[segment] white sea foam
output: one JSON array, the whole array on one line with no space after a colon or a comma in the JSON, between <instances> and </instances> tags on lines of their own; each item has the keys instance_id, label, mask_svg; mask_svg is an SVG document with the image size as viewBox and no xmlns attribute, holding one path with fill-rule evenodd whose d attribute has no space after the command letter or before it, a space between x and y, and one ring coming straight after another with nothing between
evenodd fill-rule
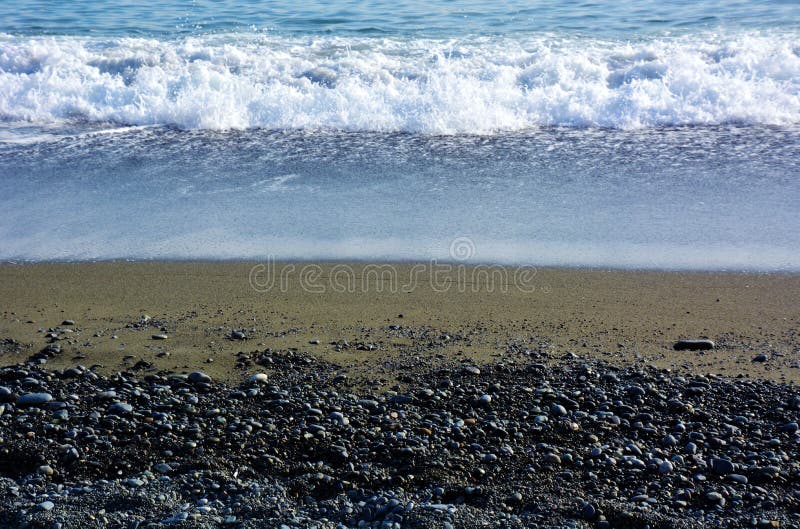
<instances>
[{"instance_id":1,"label":"white sea foam","mask_svg":"<svg viewBox=\"0 0 800 529\"><path fill-rule=\"evenodd\" d=\"M248 128L371 131L404 131L428 134L488 133L554 125L623 128L734 123L780 125L800 123L800 48L794 33L735 34L668 37L633 42L539 36L507 38L493 37L448 40L359 37L295 37L249 34L208 35L178 40L0 36L0 120L42 124L80 121L217 130Z\"/></svg>"}]
</instances>

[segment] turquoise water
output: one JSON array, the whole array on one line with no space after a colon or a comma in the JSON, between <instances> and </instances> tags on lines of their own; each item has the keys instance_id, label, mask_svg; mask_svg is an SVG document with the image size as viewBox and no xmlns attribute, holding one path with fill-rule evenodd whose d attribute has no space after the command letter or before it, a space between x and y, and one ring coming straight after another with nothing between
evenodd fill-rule
<instances>
[{"instance_id":1,"label":"turquoise water","mask_svg":"<svg viewBox=\"0 0 800 529\"><path fill-rule=\"evenodd\" d=\"M193 258L266 258L451 259L452 241L469 240L475 261L554 265L732 270L800 270L800 40L800 2L472 2L165 2L11 1L0 4L0 260L57 260Z\"/></svg>"},{"instance_id":2,"label":"turquoise water","mask_svg":"<svg viewBox=\"0 0 800 529\"><path fill-rule=\"evenodd\" d=\"M471 0L445 1L346 1L314 0L301 2L285 1L274 2L213 0L143 2L87 0L64 2L52 0L10 0L0 5L0 31L15 34L33 35L40 34L122 36L152 36L183 35L209 32L260 31L307 34L448 36L512 34L537 32L552 33L576 33L628 38L663 32L680 32L721 28L732 29L799 28L800 6L794 0L750 1L576 1L562 0L528 1L519 0L490 2Z\"/></svg>"}]
</instances>

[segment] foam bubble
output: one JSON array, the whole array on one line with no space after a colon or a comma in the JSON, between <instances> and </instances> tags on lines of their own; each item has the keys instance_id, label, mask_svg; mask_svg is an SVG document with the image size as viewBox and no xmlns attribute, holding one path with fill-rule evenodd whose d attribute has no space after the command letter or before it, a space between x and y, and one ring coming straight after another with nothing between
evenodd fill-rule
<instances>
[{"instance_id":1,"label":"foam bubble","mask_svg":"<svg viewBox=\"0 0 800 529\"><path fill-rule=\"evenodd\" d=\"M789 33L742 34L663 38L626 42L585 38L519 37L486 37L454 40L359 37L284 37L249 34L209 35L172 40L128 38L40 37L0 36L0 119L45 124L67 121L110 122L126 125L163 125L189 129L282 129L371 131L401 131L428 134L488 133L551 126L628 128L735 123L777 125L800 123L800 52L796 47L797 35Z\"/></svg>"}]
</instances>

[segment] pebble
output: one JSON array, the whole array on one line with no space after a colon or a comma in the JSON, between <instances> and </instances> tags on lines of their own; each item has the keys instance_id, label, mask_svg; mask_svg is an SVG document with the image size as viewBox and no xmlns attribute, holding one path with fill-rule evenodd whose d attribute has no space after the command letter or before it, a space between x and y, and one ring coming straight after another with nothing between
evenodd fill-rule
<instances>
[{"instance_id":1,"label":"pebble","mask_svg":"<svg viewBox=\"0 0 800 529\"><path fill-rule=\"evenodd\" d=\"M726 475L732 473L734 470L734 466L732 462L726 459L720 458L712 458L709 462L712 470L717 474L722 475Z\"/></svg>"},{"instance_id":2,"label":"pebble","mask_svg":"<svg viewBox=\"0 0 800 529\"><path fill-rule=\"evenodd\" d=\"M341 366L329 365L301 352L269 350L249 353L252 363L277 374L244 376L235 388L198 372L187 375L124 372L106 376L85 368L74 378L30 364L0 367L0 397L10 409L0 416L0 447L16 449L25 472L6 474L0 481L0 496L29 504L58 497L59 521L65 527L77 526L74 513L92 513L98 526L149 527L157 522L202 526L307 527L598 527L666 525L747 527L764 514L790 528L794 518L792 488L799 452L797 417L800 405L795 386L704 376L685 377L646 366L621 368L570 357L567 365L518 366L510 362L483 366L481 374L470 374L463 367L414 372L402 386L384 389L380 382L362 389L332 383ZM17 395L46 390L64 399L46 401L44 409L16 406ZM35 527L44 516L39 508L20 509L12 526Z\"/></svg>"},{"instance_id":3,"label":"pebble","mask_svg":"<svg viewBox=\"0 0 800 529\"><path fill-rule=\"evenodd\" d=\"M168 335L166 334L154 334L150 337L154 340L164 340L168 339Z\"/></svg>"},{"instance_id":4,"label":"pebble","mask_svg":"<svg viewBox=\"0 0 800 529\"><path fill-rule=\"evenodd\" d=\"M153 466L153 469L157 472L161 474L167 474L173 471L172 467L168 464L164 463L160 463Z\"/></svg>"},{"instance_id":5,"label":"pebble","mask_svg":"<svg viewBox=\"0 0 800 529\"><path fill-rule=\"evenodd\" d=\"M51 501L45 501L38 504L37 508L43 511L51 511L55 506L55 504Z\"/></svg>"},{"instance_id":6,"label":"pebble","mask_svg":"<svg viewBox=\"0 0 800 529\"><path fill-rule=\"evenodd\" d=\"M191 382L196 384L201 383L211 383L212 381L210 376L202 372L196 371L198 372L193 372L188 375L187 379Z\"/></svg>"},{"instance_id":7,"label":"pebble","mask_svg":"<svg viewBox=\"0 0 800 529\"><path fill-rule=\"evenodd\" d=\"M344 416L341 412L332 412L329 417L340 426L346 426L350 424L350 422L348 418Z\"/></svg>"},{"instance_id":8,"label":"pebble","mask_svg":"<svg viewBox=\"0 0 800 529\"><path fill-rule=\"evenodd\" d=\"M118 402L110 405L107 409L107 413L115 415L123 415L130 414L133 410L132 405L122 402Z\"/></svg>"},{"instance_id":9,"label":"pebble","mask_svg":"<svg viewBox=\"0 0 800 529\"><path fill-rule=\"evenodd\" d=\"M762 353L755 356L752 360L754 362L761 363L766 362L769 358L767 354Z\"/></svg>"},{"instance_id":10,"label":"pebble","mask_svg":"<svg viewBox=\"0 0 800 529\"><path fill-rule=\"evenodd\" d=\"M544 463L546 464L555 465L560 465L562 461L559 455L552 453L550 453L545 455L544 459Z\"/></svg>"},{"instance_id":11,"label":"pebble","mask_svg":"<svg viewBox=\"0 0 800 529\"><path fill-rule=\"evenodd\" d=\"M267 374L263 373L257 373L259 374L254 374L248 377L248 383L252 384L256 384L267 383L269 379Z\"/></svg>"},{"instance_id":12,"label":"pebble","mask_svg":"<svg viewBox=\"0 0 800 529\"><path fill-rule=\"evenodd\" d=\"M688 339L684 340L679 340L674 343L673 349L678 351L689 350L693 351L702 350L710 350L715 348L715 342L708 339Z\"/></svg>"},{"instance_id":13,"label":"pebble","mask_svg":"<svg viewBox=\"0 0 800 529\"><path fill-rule=\"evenodd\" d=\"M16 401L17 406L23 407L34 406L41 406L48 403L53 400L52 394L47 393L29 393L20 396Z\"/></svg>"}]
</instances>

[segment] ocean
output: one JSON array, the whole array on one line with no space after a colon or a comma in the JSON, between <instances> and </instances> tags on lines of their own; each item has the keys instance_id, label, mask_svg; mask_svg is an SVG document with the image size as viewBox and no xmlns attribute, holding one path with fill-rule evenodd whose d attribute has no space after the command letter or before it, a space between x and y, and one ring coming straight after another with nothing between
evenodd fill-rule
<instances>
[{"instance_id":1,"label":"ocean","mask_svg":"<svg viewBox=\"0 0 800 529\"><path fill-rule=\"evenodd\" d=\"M476 2L471 0L339 2L169 1L164 2L9 0L0 4L0 261L77 261L119 259L305 259L436 260L562 266L696 270L800 271L800 4L795 1Z\"/></svg>"}]
</instances>

